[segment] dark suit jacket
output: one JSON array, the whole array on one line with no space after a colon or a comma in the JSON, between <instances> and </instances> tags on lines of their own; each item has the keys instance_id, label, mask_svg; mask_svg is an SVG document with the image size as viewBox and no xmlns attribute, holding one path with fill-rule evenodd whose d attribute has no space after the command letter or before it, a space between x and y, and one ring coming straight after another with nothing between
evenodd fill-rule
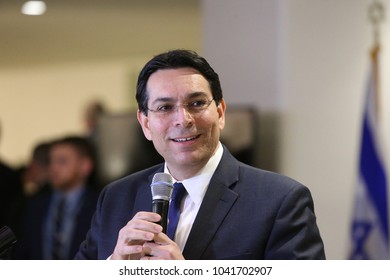
<instances>
[{"instance_id":1,"label":"dark suit jacket","mask_svg":"<svg viewBox=\"0 0 390 280\"><path fill-rule=\"evenodd\" d=\"M26 206L21 226L22 230L21 234L18 238L16 245L14 256L15 259L27 259L38 260L43 259L43 243L50 241L44 239L44 225L49 209L51 198L53 193L51 191L41 193L30 200ZM94 190L88 188L83 194L80 202L82 205L75 219L73 237L71 244L70 252L66 259L73 259L85 237L90 227L92 217L95 211L98 197L98 193Z\"/></svg>"},{"instance_id":2,"label":"dark suit jacket","mask_svg":"<svg viewBox=\"0 0 390 280\"><path fill-rule=\"evenodd\" d=\"M325 259L324 246L316 222L311 194L305 186L291 179L278 174L254 168L238 161L224 148L223 157L212 178L186 243L183 254L186 259ZM86 240L81 247L75 259L106 259L113 253L119 231L138 211L152 211L152 197L150 187L153 176L156 172L163 172L163 164L156 166L129 176L112 183L102 191L92 225Z\"/></svg>"},{"instance_id":3,"label":"dark suit jacket","mask_svg":"<svg viewBox=\"0 0 390 280\"><path fill-rule=\"evenodd\" d=\"M23 195L21 182L18 175L17 171L13 169L4 163L0 161L0 228L4 226L9 226L15 234L16 230L14 220L16 219L17 215L15 204L19 202L20 199Z\"/></svg>"}]
</instances>

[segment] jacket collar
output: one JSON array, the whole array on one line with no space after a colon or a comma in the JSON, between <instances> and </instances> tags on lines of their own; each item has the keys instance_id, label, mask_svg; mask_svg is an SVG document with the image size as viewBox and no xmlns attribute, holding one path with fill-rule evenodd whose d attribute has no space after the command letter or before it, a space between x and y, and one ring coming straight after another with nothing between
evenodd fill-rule
<instances>
[{"instance_id":1,"label":"jacket collar","mask_svg":"<svg viewBox=\"0 0 390 280\"><path fill-rule=\"evenodd\" d=\"M238 174L239 166L238 162L224 146L224 152L221 160L212 178L196 218L184 249L183 254L186 259L201 259L203 254L212 240L215 234L237 199L239 195L232 189L239 178Z\"/></svg>"}]
</instances>

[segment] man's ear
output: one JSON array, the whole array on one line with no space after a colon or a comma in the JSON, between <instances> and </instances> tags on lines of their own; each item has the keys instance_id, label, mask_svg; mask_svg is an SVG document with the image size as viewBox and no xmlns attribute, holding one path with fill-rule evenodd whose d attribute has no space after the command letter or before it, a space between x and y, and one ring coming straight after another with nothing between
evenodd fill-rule
<instances>
[{"instance_id":1,"label":"man's ear","mask_svg":"<svg viewBox=\"0 0 390 280\"><path fill-rule=\"evenodd\" d=\"M145 137L150 141L152 140L150 131L149 126L149 121L148 116L147 116L142 112L139 109L137 112L137 116L138 122L139 122L141 126Z\"/></svg>"},{"instance_id":2,"label":"man's ear","mask_svg":"<svg viewBox=\"0 0 390 280\"><path fill-rule=\"evenodd\" d=\"M81 162L80 169L83 174L83 175L86 179L92 173L94 166L94 165L91 159L86 157L83 157L81 160Z\"/></svg>"},{"instance_id":3,"label":"man's ear","mask_svg":"<svg viewBox=\"0 0 390 280\"><path fill-rule=\"evenodd\" d=\"M225 124L225 120L226 104L223 98L218 105L217 108L217 109L219 116L219 127L221 131L224 128Z\"/></svg>"}]
</instances>

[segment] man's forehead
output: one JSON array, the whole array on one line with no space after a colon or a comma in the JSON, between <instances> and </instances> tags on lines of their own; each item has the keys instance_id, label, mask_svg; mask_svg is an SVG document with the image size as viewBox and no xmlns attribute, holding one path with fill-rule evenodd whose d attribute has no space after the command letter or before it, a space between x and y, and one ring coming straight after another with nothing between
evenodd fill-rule
<instances>
[{"instance_id":1,"label":"man's forehead","mask_svg":"<svg viewBox=\"0 0 390 280\"><path fill-rule=\"evenodd\" d=\"M202 96L210 96L211 94L210 86L207 80L197 71L191 68L180 68L178 69L167 69L159 70L152 74L149 79L147 85L147 93L150 99L173 98L177 98L179 94L181 99L185 98L187 99Z\"/></svg>"},{"instance_id":2,"label":"man's forehead","mask_svg":"<svg viewBox=\"0 0 390 280\"><path fill-rule=\"evenodd\" d=\"M190 67L180 67L176 68L171 68L159 69L150 75L152 76L159 73L168 73L175 74L180 73L197 74L202 75L199 71L194 68Z\"/></svg>"},{"instance_id":3,"label":"man's forehead","mask_svg":"<svg viewBox=\"0 0 390 280\"><path fill-rule=\"evenodd\" d=\"M65 143L62 143L60 144L53 145L52 149L51 147L51 153L57 154L61 153L62 154L66 154L71 155L78 154L77 148L70 144Z\"/></svg>"},{"instance_id":4,"label":"man's forehead","mask_svg":"<svg viewBox=\"0 0 390 280\"><path fill-rule=\"evenodd\" d=\"M178 68L176 69L162 69L155 72L149 77L147 84L147 88L151 89L152 87L159 86L171 87L183 85L190 85L194 86L198 85L200 86L203 84L208 84L208 82L202 74L196 70L192 68Z\"/></svg>"}]
</instances>

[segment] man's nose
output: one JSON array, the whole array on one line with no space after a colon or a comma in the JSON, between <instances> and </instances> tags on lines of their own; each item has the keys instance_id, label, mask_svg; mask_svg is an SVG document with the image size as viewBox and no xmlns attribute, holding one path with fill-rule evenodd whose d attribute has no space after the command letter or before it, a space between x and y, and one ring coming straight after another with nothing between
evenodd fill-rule
<instances>
[{"instance_id":1,"label":"man's nose","mask_svg":"<svg viewBox=\"0 0 390 280\"><path fill-rule=\"evenodd\" d=\"M187 107L181 104L179 105L177 105L174 112L176 125L180 125L187 126L193 123L193 117L191 113L189 111Z\"/></svg>"}]
</instances>

